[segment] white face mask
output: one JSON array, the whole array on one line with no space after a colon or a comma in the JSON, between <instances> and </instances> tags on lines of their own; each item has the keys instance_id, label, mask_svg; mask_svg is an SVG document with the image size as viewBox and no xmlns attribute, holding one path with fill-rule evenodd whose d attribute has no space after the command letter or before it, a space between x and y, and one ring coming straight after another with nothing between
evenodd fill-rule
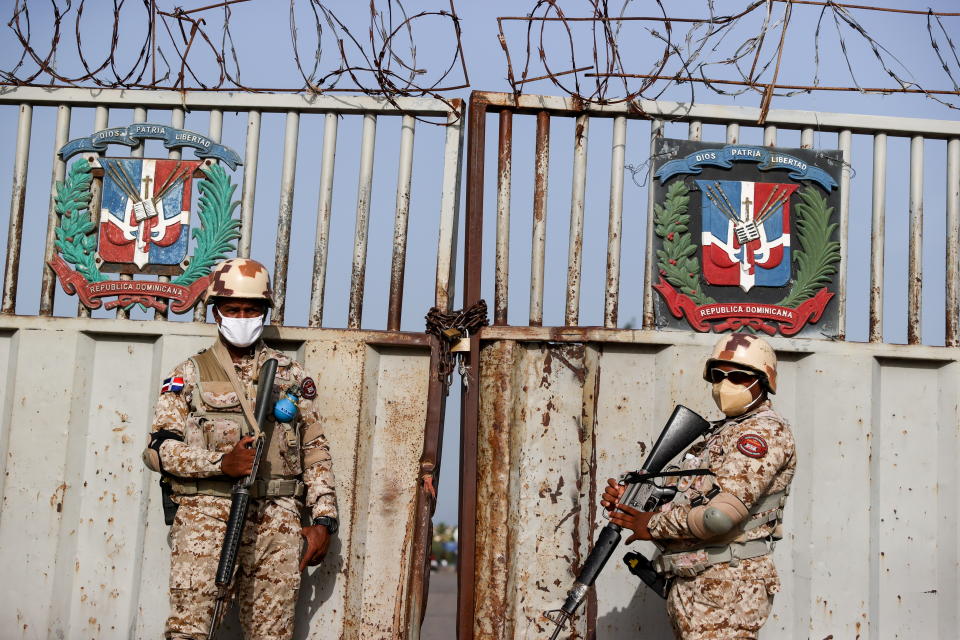
<instances>
[{"instance_id":1,"label":"white face mask","mask_svg":"<svg viewBox=\"0 0 960 640\"><path fill-rule=\"evenodd\" d=\"M713 385L713 398L719 409L728 417L740 416L761 401L763 394L754 399L750 390L760 381L756 380L748 386L735 384L729 380L725 379Z\"/></svg>"},{"instance_id":2,"label":"white face mask","mask_svg":"<svg viewBox=\"0 0 960 640\"><path fill-rule=\"evenodd\" d=\"M224 339L231 344L237 347L245 347L249 346L258 340L262 333L265 315L261 315L249 318L238 318L228 317L221 314L218 324L219 330Z\"/></svg>"}]
</instances>

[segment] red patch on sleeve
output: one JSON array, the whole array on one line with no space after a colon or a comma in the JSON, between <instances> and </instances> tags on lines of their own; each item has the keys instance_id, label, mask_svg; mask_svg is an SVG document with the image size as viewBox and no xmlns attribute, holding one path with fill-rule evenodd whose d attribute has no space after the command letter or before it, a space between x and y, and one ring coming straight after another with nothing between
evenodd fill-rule
<instances>
[{"instance_id":1,"label":"red patch on sleeve","mask_svg":"<svg viewBox=\"0 0 960 640\"><path fill-rule=\"evenodd\" d=\"M314 399L317 395L317 391L315 383L310 377L305 377L301 383L301 393L304 398L310 400Z\"/></svg>"},{"instance_id":2,"label":"red patch on sleeve","mask_svg":"<svg viewBox=\"0 0 960 640\"><path fill-rule=\"evenodd\" d=\"M736 445L739 452L747 456L758 459L765 456L768 450L767 444L763 438L755 434L746 434L739 438Z\"/></svg>"}]
</instances>

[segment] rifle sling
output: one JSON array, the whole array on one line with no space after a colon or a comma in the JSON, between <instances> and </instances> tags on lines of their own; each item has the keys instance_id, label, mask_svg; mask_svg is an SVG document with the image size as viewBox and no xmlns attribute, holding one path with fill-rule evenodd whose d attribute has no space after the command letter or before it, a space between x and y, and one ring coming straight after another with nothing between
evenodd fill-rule
<instances>
[{"instance_id":1,"label":"rifle sling","mask_svg":"<svg viewBox=\"0 0 960 640\"><path fill-rule=\"evenodd\" d=\"M238 397L242 409L251 429L251 435L260 437L262 433L256 419L254 411L242 385L237 377L231 358L226 348L218 338L212 349L213 353L216 358L217 363L219 364ZM254 358L258 357L255 352Z\"/></svg>"}]
</instances>

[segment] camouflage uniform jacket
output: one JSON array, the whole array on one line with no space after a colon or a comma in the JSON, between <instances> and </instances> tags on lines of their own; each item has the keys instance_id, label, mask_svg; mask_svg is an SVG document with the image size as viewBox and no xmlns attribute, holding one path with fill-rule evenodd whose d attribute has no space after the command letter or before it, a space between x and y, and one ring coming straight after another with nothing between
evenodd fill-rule
<instances>
[{"instance_id":1,"label":"camouflage uniform jacket","mask_svg":"<svg viewBox=\"0 0 960 640\"><path fill-rule=\"evenodd\" d=\"M674 501L665 505L649 521L648 528L654 540L663 548L672 551L700 548L717 542L697 539L688 524L688 516L694 504L706 502L707 497L701 498L715 487L736 497L751 511L768 495L787 490L795 472L796 456L794 438L787 422L771 408L768 400L746 414L723 422L702 441L688 449L680 466L684 470L702 468L710 469L716 476L689 476L681 478L677 484L679 492ZM766 522L741 534L736 528L733 533L737 542L773 537L777 522ZM768 510L748 516L748 521L768 517L772 511Z\"/></svg>"},{"instance_id":2,"label":"camouflage uniform jacket","mask_svg":"<svg viewBox=\"0 0 960 640\"><path fill-rule=\"evenodd\" d=\"M162 392L157 402L151 432L167 430L175 433L184 440L169 439L160 444L159 457L163 472L180 478L195 479L205 478L222 479L221 460L241 438L240 425L246 424L235 393L215 394L204 391L201 399L197 368L189 358L177 366L170 375L172 379L182 378L182 389ZM323 516L337 517L334 476L329 448L315 404L316 400L301 397L298 402L298 416L289 424L275 423L272 441L276 441L282 461L281 469L261 468L261 477L299 477L306 486L305 502L312 518ZM251 403L255 400L255 378L263 362L270 358L278 359L278 369L275 383L276 393L282 393L295 384L300 385L306 378L302 365L259 341L252 355L234 364L237 377ZM210 407L236 412L238 420L208 419L197 414ZM213 507L215 503L226 499L213 496L195 496L188 501ZM181 504L186 498L174 496Z\"/></svg>"}]
</instances>

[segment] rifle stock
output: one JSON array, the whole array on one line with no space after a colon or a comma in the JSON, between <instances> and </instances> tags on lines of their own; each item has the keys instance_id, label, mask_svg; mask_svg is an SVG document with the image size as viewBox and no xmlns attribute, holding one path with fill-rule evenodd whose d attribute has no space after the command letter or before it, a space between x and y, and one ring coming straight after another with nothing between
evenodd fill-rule
<instances>
[{"instance_id":1,"label":"rifle stock","mask_svg":"<svg viewBox=\"0 0 960 640\"><path fill-rule=\"evenodd\" d=\"M258 390L255 408L255 416L259 430L258 435L250 424L247 435L256 436L254 461L250 474L239 479L233 487L231 498L231 508L216 575L217 597L214 614L207 640L212 640L223 604L227 596L235 565L249 506L251 488L256 479L260 462L263 454L264 443L263 434L269 414L269 406L278 363L276 359L271 358L264 362L261 368L258 380Z\"/></svg>"}]
</instances>

